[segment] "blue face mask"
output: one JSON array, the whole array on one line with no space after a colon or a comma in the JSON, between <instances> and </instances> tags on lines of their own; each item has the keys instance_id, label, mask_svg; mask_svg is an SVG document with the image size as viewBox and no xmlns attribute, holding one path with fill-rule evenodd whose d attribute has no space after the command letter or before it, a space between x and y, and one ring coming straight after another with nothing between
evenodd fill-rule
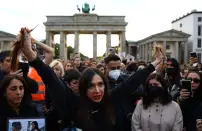
<instances>
[{"instance_id":1,"label":"blue face mask","mask_svg":"<svg viewBox=\"0 0 202 131\"><path fill-rule=\"evenodd\" d=\"M115 80L117 80L119 77L121 73L121 70L113 70L109 72L109 77Z\"/></svg>"}]
</instances>

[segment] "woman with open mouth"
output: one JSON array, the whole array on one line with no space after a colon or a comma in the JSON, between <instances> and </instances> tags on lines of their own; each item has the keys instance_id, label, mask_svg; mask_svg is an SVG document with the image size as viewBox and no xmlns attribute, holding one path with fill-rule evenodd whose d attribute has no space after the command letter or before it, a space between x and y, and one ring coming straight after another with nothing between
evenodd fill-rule
<instances>
[{"instance_id":1,"label":"woman with open mouth","mask_svg":"<svg viewBox=\"0 0 202 131\"><path fill-rule=\"evenodd\" d=\"M51 99L54 101L53 103L58 111L59 116L63 121L63 125L70 125L71 122L71 127L76 127L81 129L85 131L112 131L117 130L124 131L124 129L121 129L119 122L121 119L125 119L125 116L121 116L119 112L124 112L118 108L123 103L122 101L131 95L136 89L141 82L146 80L147 76L154 71L156 66L161 63L163 56L162 52L160 50L156 52L156 60L151 64L147 67L135 73L129 77L129 79L122 83L123 85L109 92L107 82L103 73L97 69L93 68L88 68L84 70L79 80L79 90L80 96L74 94L69 88L65 88L64 83L59 79L51 68L45 64L39 59L35 53L31 48L31 37L29 29L23 27L23 33L27 36L24 42L22 50L25 55L28 59L30 65L34 67L43 80L50 92Z\"/></svg>"}]
</instances>

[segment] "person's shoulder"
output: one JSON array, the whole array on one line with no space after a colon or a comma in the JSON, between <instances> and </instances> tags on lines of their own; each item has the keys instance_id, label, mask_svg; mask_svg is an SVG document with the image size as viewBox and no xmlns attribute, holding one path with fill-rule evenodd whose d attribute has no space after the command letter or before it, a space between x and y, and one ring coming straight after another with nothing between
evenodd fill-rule
<instances>
[{"instance_id":1,"label":"person's shoulder","mask_svg":"<svg viewBox=\"0 0 202 131\"><path fill-rule=\"evenodd\" d=\"M169 106L173 108L180 108L179 104L176 102L172 100L168 105Z\"/></svg>"}]
</instances>

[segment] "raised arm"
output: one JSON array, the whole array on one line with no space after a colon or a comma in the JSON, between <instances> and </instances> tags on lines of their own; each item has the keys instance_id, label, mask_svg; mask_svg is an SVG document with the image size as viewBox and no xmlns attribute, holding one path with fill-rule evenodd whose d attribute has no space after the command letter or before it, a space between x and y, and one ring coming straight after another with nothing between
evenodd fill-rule
<instances>
[{"instance_id":1,"label":"raised arm","mask_svg":"<svg viewBox=\"0 0 202 131\"><path fill-rule=\"evenodd\" d=\"M54 48L51 47L39 41L34 40L35 42L33 43L35 43L43 49L45 57L44 61L48 66L50 64L53 59L54 53Z\"/></svg>"},{"instance_id":2,"label":"raised arm","mask_svg":"<svg viewBox=\"0 0 202 131\"><path fill-rule=\"evenodd\" d=\"M135 92L140 84L144 84L146 80L150 73L153 73L151 72L155 71L156 66L160 64L163 58L163 53L162 55L161 51L157 51L156 54L156 60L150 64L150 65L145 68L134 73L125 81L120 84L115 88L112 90L111 91L112 94L118 94L116 93L120 94L120 93L125 95L123 96L127 96L130 95Z\"/></svg>"},{"instance_id":3,"label":"raised arm","mask_svg":"<svg viewBox=\"0 0 202 131\"><path fill-rule=\"evenodd\" d=\"M24 54L27 58L31 66L33 66L44 82L48 88L50 92L50 95L54 105L55 105L61 118L63 119L66 115L67 111L67 93L66 89L67 89L64 84L56 75L52 69L41 60L37 57L36 53L32 50L31 45L31 37L28 29L24 28L23 30L26 36L24 40L24 44L22 50Z\"/></svg>"}]
</instances>

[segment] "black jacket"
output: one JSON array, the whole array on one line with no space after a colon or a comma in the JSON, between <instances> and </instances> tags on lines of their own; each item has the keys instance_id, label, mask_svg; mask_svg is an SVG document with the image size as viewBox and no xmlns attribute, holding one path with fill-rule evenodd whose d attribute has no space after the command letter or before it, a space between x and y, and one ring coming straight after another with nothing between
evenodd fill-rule
<instances>
[{"instance_id":1,"label":"black jacket","mask_svg":"<svg viewBox=\"0 0 202 131\"><path fill-rule=\"evenodd\" d=\"M38 58L31 62L30 61L30 65L34 67L43 80L43 81L48 87L50 92L50 96L52 99L53 104L54 104L58 111L58 113L63 120L65 120L70 121L75 119L74 117L78 112L79 107L78 106L80 105L78 100L75 100L75 97L72 92L67 89L64 84L56 75L50 67L42 62L39 58ZM125 128L129 126L128 125L126 126L124 122L127 117L128 114L124 113L129 111L123 111L128 108L124 108L130 104L126 104L129 99L131 95L141 83L145 83L144 82L150 73L151 73L156 69L152 66L154 65L149 65L148 67L142 70L138 71L132 75L125 81L120 84L115 88L112 90L110 90L109 94L113 102L114 107L115 111L115 130L119 131L125 131ZM104 127L105 125L100 126L100 124L97 124L93 123L92 126ZM82 123L78 125L75 126L79 127L83 124ZM95 122L90 120L94 119L93 118L88 121L91 122ZM91 130L85 129L85 131L89 131ZM103 123L104 119L100 121ZM111 130L111 126L109 126L110 130ZM93 129L98 129L99 131L98 127ZM78 123L80 122L75 122Z\"/></svg>"},{"instance_id":2,"label":"black jacket","mask_svg":"<svg viewBox=\"0 0 202 131\"><path fill-rule=\"evenodd\" d=\"M0 70L0 82L1 82L6 74L3 70Z\"/></svg>"},{"instance_id":3,"label":"black jacket","mask_svg":"<svg viewBox=\"0 0 202 131\"><path fill-rule=\"evenodd\" d=\"M21 104L20 108L18 113L11 108L7 102L3 102L5 103L1 103L0 106L0 130L3 131L8 131L6 130L7 128L7 122L9 118L19 118L38 117L38 113L34 105L30 104Z\"/></svg>"},{"instance_id":4,"label":"black jacket","mask_svg":"<svg viewBox=\"0 0 202 131\"><path fill-rule=\"evenodd\" d=\"M182 112L183 116L183 120L184 126L185 127L187 131L196 131L196 119L200 119L198 118L202 119L202 105L201 101L197 100L193 98L190 98L184 101L178 101L180 102L179 106L180 105Z\"/></svg>"}]
</instances>

